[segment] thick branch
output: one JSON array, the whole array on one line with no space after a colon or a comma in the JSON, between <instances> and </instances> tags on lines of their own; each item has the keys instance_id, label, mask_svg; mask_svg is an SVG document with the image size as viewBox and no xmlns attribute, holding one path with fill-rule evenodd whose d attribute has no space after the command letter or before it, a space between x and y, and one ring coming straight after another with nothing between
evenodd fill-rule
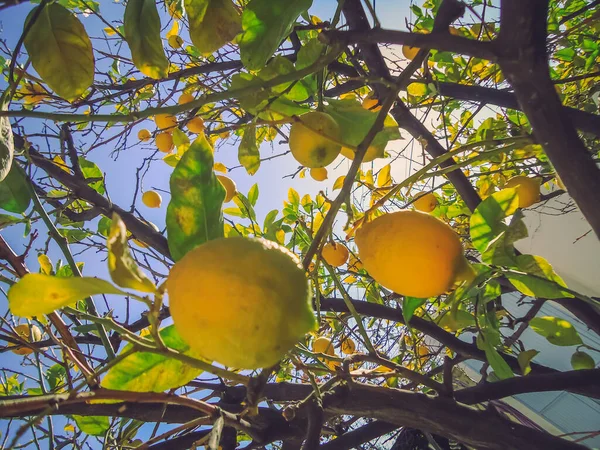
<instances>
[{"instance_id":1,"label":"thick branch","mask_svg":"<svg viewBox=\"0 0 600 450\"><path fill-rule=\"evenodd\" d=\"M319 447L320 450L345 450L355 448L359 448L359 445L373 440L393 431L399 427L396 425L381 421L374 421L361 427L344 434Z\"/></svg>"}]
</instances>

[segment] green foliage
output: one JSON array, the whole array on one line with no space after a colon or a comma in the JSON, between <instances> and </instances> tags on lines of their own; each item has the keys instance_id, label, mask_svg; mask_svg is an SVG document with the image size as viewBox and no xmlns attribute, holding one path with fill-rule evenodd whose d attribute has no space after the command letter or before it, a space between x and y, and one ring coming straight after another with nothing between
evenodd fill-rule
<instances>
[{"instance_id":1,"label":"green foliage","mask_svg":"<svg viewBox=\"0 0 600 450\"><path fill-rule=\"evenodd\" d=\"M530 326L532 330L544 337L551 343L558 346L570 346L582 344L582 341L578 333L571 323L563 319L545 316L546 317L535 317L530 322Z\"/></svg>"},{"instance_id":2,"label":"green foliage","mask_svg":"<svg viewBox=\"0 0 600 450\"><path fill-rule=\"evenodd\" d=\"M170 178L171 197L166 218L169 248L174 260L179 260L190 250L194 247L212 239L223 237L223 218L221 209L225 196L225 190L213 172L213 150L207 140L202 135L192 143L177 165Z\"/></svg>"},{"instance_id":3,"label":"green foliage","mask_svg":"<svg viewBox=\"0 0 600 450\"><path fill-rule=\"evenodd\" d=\"M470 221L470 230L471 240L474 247L483 253L491 242L503 231L507 229L504 219L509 216L515 213L518 207L518 198L515 189L505 189L492 195L480 203L471 216Z\"/></svg>"},{"instance_id":4,"label":"green foliage","mask_svg":"<svg viewBox=\"0 0 600 450\"><path fill-rule=\"evenodd\" d=\"M189 21L189 32L193 43L202 54L209 54L214 52L233 39L241 30L241 18L231 0L185 0L185 8Z\"/></svg>"},{"instance_id":5,"label":"green foliage","mask_svg":"<svg viewBox=\"0 0 600 450\"><path fill-rule=\"evenodd\" d=\"M242 139L239 146L238 153L238 158L240 163L246 170L249 175L254 175L258 170L260 166L260 156L256 138L256 126L251 126L244 129Z\"/></svg>"},{"instance_id":6,"label":"green foliage","mask_svg":"<svg viewBox=\"0 0 600 450\"><path fill-rule=\"evenodd\" d=\"M108 417L102 416L82 416L74 415L73 417L79 429L85 433L94 436L103 436L107 431L110 427L110 422Z\"/></svg>"},{"instance_id":7,"label":"green foliage","mask_svg":"<svg viewBox=\"0 0 600 450\"><path fill-rule=\"evenodd\" d=\"M8 174L2 182L0 182L0 208L13 213L24 213L29 207L31 200L29 187L25 172L16 164L13 164Z\"/></svg>"},{"instance_id":8,"label":"green foliage","mask_svg":"<svg viewBox=\"0 0 600 450\"><path fill-rule=\"evenodd\" d=\"M0 117L0 184L5 179L9 172L12 164L14 149L14 145L12 129L9 119L6 117ZM6 108L0 105L0 112Z\"/></svg>"}]
</instances>

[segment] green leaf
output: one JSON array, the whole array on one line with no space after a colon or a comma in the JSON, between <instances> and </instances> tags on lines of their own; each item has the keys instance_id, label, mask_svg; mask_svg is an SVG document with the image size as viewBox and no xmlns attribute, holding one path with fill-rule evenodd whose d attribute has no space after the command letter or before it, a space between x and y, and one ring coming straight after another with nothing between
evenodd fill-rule
<instances>
[{"instance_id":1,"label":"green leaf","mask_svg":"<svg viewBox=\"0 0 600 450\"><path fill-rule=\"evenodd\" d=\"M457 309L458 310L449 311L439 320L438 325L442 328L448 331L457 331L467 327L475 325L475 320L474 316L470 313L466 311Z\"/></svg>"},{"instance_id":2,"label":"green leaf","mask_svg":"<svg viewBox=\"0 0 600 450\"><path fill-rule=\"evenodd\" d=\"M249 175L254 175L260 167L260 155L256 139L256 128L255 125L245 128L238 151L238 159L240 163L246 170Z\"/></svg>"},{"instance_id":3,"label":"green leaf","mask_svg":"<svg viewBox=\"0 0 600 450\"><path fill-rule=\"evenodd\" d=\"M479 339L480 335L478 335L478 342L483 348L488 362L492 368L494 372L501 380L510 378L514 377L514 373L508 364L494 347L488 339Z\"/></svg>"},{"instance_id":4,"label":"green leaf","mask_svg":"<svg viewBox=\"0 0 600 450\"><path fill-rule=\"evenodd\" d=\"M481 252L484 252L492 240L496 238L501 232L506 230L507 226L504 222L505 218L515 213L518 207L518 198L515 189L504 189L493 194L481 202L471 216L470 221L470 234L473 245Z\"/></svg>"},{"instance_id":5,"label":"green leaf","mask_svg":"<svg viewBox=\"0 0 600 450\"><path fill-rule=\"evenodd\" d=\"M4 214L0 214L0 229L6 228L6 227L19 223L23 223L24 219L9 215Z\"/></svg>"},{"instance_id":6,"label":"green leaf","mask_svg":"<svg viewBox=\"0 0 600 450\"><path fill-rule=\"evenodd\" d=\"M84 416L74 415L72 416L76 423L79 429L85 433L92 436L104 436L106 432L110 427L109 417L103 416Z\"/></svg>"},{"instance_id":7,"label":"green leaf","mask_svg":"<svg viewBox=\"0 0 600 450\"><path fill-rule=\"evenodd\" d=\"M574 297L570 293L561 289L561 287L567 287L565 283L560 276L555 273L551 265L543 258L539 256L529 255L519 255L516 259L517 267L525 273L521 274L514 272L507 272L506 275L510 282L522 293L529 296L553 299L555 298Z\"/></svg>"},{"instance_id":8,"label":"green leaf","mask_svg":"<svg viewBox=\"0 0 600 450\"><path fill-rule=\"evenodd\" d=\"M178 128L174 128L172 134L174 144L177 149L179 154L182 154L189 149L190 144L190 140L186 133ZM166 160L166 156L162 159Z\"/></svg>"},{"instance_id":9,"label":"green leaf","mask_svg":"<svg viewBox=\"0 0 600 450\"><path fill-rule=\"evenodd\" d=\"M574 370L590 369L594 369L596 364L594 360L588 353L581 351L576 351L571 358L571 365Z\"/></svg>"},{"instance_id":10,"label":"green leaf","mask_svg":"<svg viewBox=\"0 0 600 450\"><path fill-rule=\"evenodd\" d=\"M256 205L259 195L259 190L258 185L256 182L250 189L247 197L251 205L254 206Z\"/></svg>"},{"instance_id":11,"label":"green leaf","mask_svg":"<svg viewBox=\"0 0 600 450\"><path fill-rule=\"evenodd\" d=\"M107 240L109 272L113 281L120 287L129 288L144 292L152 293L156 291L155 285L143 272L131 256L127 242L127 231L125 225L119 216L115 213L113 216L110 233Z\"/></svg>"},{"instance_id":12,"label":"green leaf","mask_svg":"<svg viewBox=\"0 0 600 450\"><path fill-rule=\"evenodd\" d=\"M0 183L5 179L9 172L11 167L14 153L14 143L12 130L9 118L7 117L0 117ZM0 111L6 111L6 105L0 105Z\"/></svg>"},{"instance_id":13,"label":"green leaf","mask_svg":"<svg viewBox=\"0 0 600 450\"><path fill-rule=\"evenodd\" d=\"M172 256L175 261L179 260L191 249L211 239L223 237L223 217L221 209L225 198L225 189L216 177L213 171L213 150L205 137L202 135L195 140L184 154L174 170L170 179L171 199L168 206L166 220L169 248Z\"/></svg>"},{"instance_id":14,"label":"green leaf","mask_svg":"<svg viewBox=\"0 0 600 450\"><path fill-rule=\"evenodd\" d=\"M103 388L140 392L162 392L166 390L177 388L187 383L201 374L203 371L178 360L163 355L146 352L137 352L122 360L109 370L101 383ZM160 330L159 334L167 347L193 357L189 347L181 338L173 325ZM122 353L128 351L132 348L132 344L128 344L123 348Z\"/></svg>"},{"instance_id":15,"label":"green leaf","mask_svg":"<svg viewBox=\"0 0 600 450\"><path fill-rule=\"evenodd\" d=\"M202 54L206 55L214 52L235 38L235 37L241 30L241 18L231 0L185 0L185 8L189 21L189 31L192 42Z\"/></svg>"},{"instance_id":16,"label":"green leaf","mask_svg":"<svg viewBox=\"0 0 600 450\"><path fill-rule=\"evenodd\" d=\"M534 317L529 323L532 330L546 338L551 343L558 346L572 346L582 344L582 341L577 331L569 321L555 317L544 316L546 317Z\"/></svg>"},{"instance_id":17,"label":"green leaf","mask_svg":"<svg viewBox=\"0 0 600 450\"><path fill-rule=\"evenodd\" d=\"M130 49L135 67L146 76L156 79L165 78L168 72L169 62L166 58L160 34L161 29L160 18L157 9L155 0L128 0L124 17L124 30L126 39Z\"/></svg>"},{"instance_id":18,"label":"green leaf","mask_svg":"<svg viewBox=\"0 0 600 450\"><path fill-rule=\"evenodd\" d=\"M484 263L500 266L515 267L517 264L516 259L516 255L513 243L528 236L528 232L526 226L522 220L523 214L520 210L517 210L512 217L511 222L505 230L501 232L493 239L490 242L486 248L482 253L482 259Z\"/></svg>"},{"instance_id":19,"label":"green leaf","mask_svg":"<svg viewBox=\"0 0 600 450\"><path fill-rule=\"evenodd\" d=\"M24 43L34 68L43 80L55 93L69 101L73 101L82 95L93 83L95 66L92 45L83 25L73 13L58 3L52 3L44 7L35 22L27 32ZM26 28L36 9L30 12L25 24Z\"/></svg>"},{"instance_id":20,"label":"green leaf","mask_svg":"<svg viewBox=\"0 0 600 450\"><path fill-rule=\"evenodd\" d=\"M58 233L66 239L68 243L75 243L80 242L90 236L90 233L82 229L64 228L58 228Z\"/></svg>"},{"instance_id":21,"label":"green leaf","mask_svg":"<svg viewBox=\"0 0 600 450\"><path fill-rule=\"evenodd\" d=\"M24 213L28 208L31 200L29 187L27 179L23 169L16 164L13 164L7 176L0 184L0 208L13 213Z\"/></svg>"},{"instance_id":22,"label":"green leaf","mask_svg":"<svg viewBox=\"0 0 600 450\"><path fill-rule=\"evenodd\" d=\"M258 70L262 68L278 48L284 38L289 35L298 16L310 8L313 0L251 0L244 10L242 17L242 33L238 38L241 60L245 67L251 70Z\"/></svg>"},{"instance_id":23,"label":"green leaf","mask_svg":"<svg viewBox=\"0 0 600 450\"><path fill-rule=\"evenodd\" d=\"M405 297L402 303L402 313L406 324L408 325L410 320L412 317L416 309L425 303L428 300L425 298Z\"/></svg>"},{"instance_id":24,"label":"green leaf","mask_svg":"<svg viewBox=\"0 0 600 450\"><path fill-rule=\"evenodd\" d=\"M530 373L531 369L530 364L531 360L540 352L531 348L530 350L523 351L519 354L517 358L521 371L524 376Z\"/></svg>"},{"instance_id":25,"label":"green leaf","mask_svg":"<svg viewBox=\"0 0 600 450\"><path fill-rule=\"evenodd\" d=\"M104 174L96 164L90 161L83 157L79 157L78 160L81 169L85 179L95 179L96 181L89 182L89 186L97 192L102 195L105 193L104 182Z\"/></svg>"},{"instance_id":26,"label":"green leaf","mask_svg":"<svg viewBox=\"0 0 600 450\"><path fill-rule=\"evenodd\" d=\"M104 216L99 220L97 228L97 232L103 236L108 237L108 236L110 232L112 221L110 218Z\"/></svg>"},{"instance_id":27,"label":"green leaf","mask_svg":"<svg viewBox=\"0 0 600 450\"><path fill-rule=\"evenodd\" d=\"M277 55L270 60L265 68L258 73L258 77L264 81L268 81L282 75L290 74L296 71L296 69L291 61L283 56ZM272 87L271 91L276 94L284 94L287 99L301 102L307 100L311 94L304 84L300 82L288 82Z\"/></svg>"},{"instance_id":28,"label":"green leaf","mask_svg":"<svg viewBox=\"0 0 600 450\"><path fill-rule=\"evenodd\" d=\"M28 273L8 290L8 298L9 308L14 315L25 317L41 316L52 312L60 308L71 305L80 300L98 294L125 294L105 280L89 277L83 277L63 278L35 273Z\"/></svg>"}]
</instances>

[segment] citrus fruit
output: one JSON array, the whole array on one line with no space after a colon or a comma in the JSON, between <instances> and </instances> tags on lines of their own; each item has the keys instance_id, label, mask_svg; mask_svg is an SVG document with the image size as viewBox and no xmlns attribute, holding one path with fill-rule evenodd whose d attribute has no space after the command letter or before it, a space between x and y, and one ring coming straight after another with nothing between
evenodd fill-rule
<instances>
[{"instance_id":1,"label":"citrus fruit","mask_svg":"<svg viewBox=\"0 0 600 450\"><path fill-rule=\"evenodd\" d=\"M197 134L203 133L205 128L203 119L200 117L194 117L187 123L187 127L190 132Z\"/></svg>"},{"instance_id":2,"label":"citrus fruit","mask_svg":"<svg viewBox=\"0 0 600 450\"><path fill-rule=\"evenodd\" d=\"M441 295L451 287L464 260L463 251L458 235L447 224L432 216L421 212L405 210L386 214L377 218L358 229L355 238L360 258L365 268L374 279L385 287L402 295L420 298L426 298Z\"/></svg>"},{"instance_id":3,"label":"citrus fruit","mask_svg":"<svg viewBox=\"0 0 600 450\"><path fill-rule=\"evenodd\" d=\"M157 147L161 152L168 153L174 149L173 139L170 133L166 132L162 132L155 136L155 143Z\"/></svg>"},{"instance_id":4,"label":"citrus fruit","mask_svg":"<svg viewBox=\"0 0 600 450\"><path fill-rule=\"evenodd\" d=\"M142 193L142 201L144 205L150 208L160 208L162 201L162 197L158 192L151 190Z\"/></svg>"},{"instance_id":5,"label":"citrus fruit","mask_svg":"<svg viewBox=\"0 0 600 450\"><path fill-rule=\"evenodd\" d=\"M146 129L143 129L139 131L137 135L138 139L142 142L146 142L150 140L151 139L151 135L150 131Z\"/></svg>"},{"instance_id":6,"label":"citrus fruit","mask_svg":"<svg viewBox=\"0 0 600 450\"><path fill-rule=\"evenodd\" d=\"M438 204L438 200L433 193L419 193L415 198L413 205L416 210L427 213L432 212Z\"/></svg>"},{"instance_id":7,"label":"citrus fruit","mask_svg":"<svg viewBox=\"0 0 600 450\"><path fill-rule=\"evenodd\" d=\"M314 353L322 353L333 356L335 354L333 345L331 339L324 337L319 337L314 340L312 345L312 349Z\"/></svg>"},{"instance_id":8,"label":"citrus fruit","mask_svg":"<svg viewBox=\"0 0 600 450\"><path fill-rule=\"evenodd\" d=\"M351 354L355 353L356 349L356 345L354 341L353 340L349 338L345 338L341 343L341 352L348 355Z\"/></svg>"},{"instance_id":9,"label":"citrus fruit","mask_svg":"<svg viewBox=\"0 0 600 450\"><path fill-rule=\"evenodd\" d=\"M373 91L366 96L362 103L362 107L368 110L376 112L380 110L382 106L381 105L378 99L373 97Z\"/></svg>"},{"instance_id":10,"label":"citrus fruit","mask_svg":"<svg viewBox=\"0 0 600 450\"><path fill-rule=\"evenodd\" d=\"M322 250L322 256L325 261L330 265L336 267L342 266L347 261L349 256L349 252L347 248L342 244L338 243L327 243Z\"/></svg>"},{"instance_id":11,"label":"citrus fruit","mask_svg":"<svg viewBox=\"0 0 600 450\"><path fill-rule=\"evenodd\" d=\"M239 237L213 239L191 250L173 266L166 282L171 312L176 329L193 351L205 359L241 369L252 369L274 365L301 337L316 327L316 321L312 310L310 288L299 259L285 247L268 240Z\"/></svg>"},{"instance_id":12,"label":"citrus fruit","mask_svg":"<svg viewBox=\"0 0 600 450\"><path fill-rule=\"evenodd\" d=\"M350 254L349 257L348 266L349 270L359 271L360 270L364 268L363 264L354 254Z\"/></svg>"},{"instance_id":13,"label":"citrus fruit","mask_svg":"<svg viewBox=\"0 0 600 450\"><path fill-rule=\"evenodd\" d=\"M404 45L403 47L402 45L402 52L403 56L407 59L412 60L416 57L420 49L417 47L408 46Z\"/></svg>"},{"instance_id":14,"label":"citrus fruit","mask_svg":"<svg viewBox=\"0 0 600 450\"><path fill-rule=\"evenodd\" d=\"M182 38L177 35L173 35L168 38L168 43L170 47L174 49L178 49L182 47L184 42Z\"/></svg>"},{"instance_id":15,"label":"citrus fruit","mask_svg":"<svg viewBox=\"0 0 600 450\"><path fill-rule=\"evenodd\" d=\"M370 162L377 158L384 158L384 148L377 146L372 145L368 147L368 148L362 161L363 163ZM342 147L341 154L348 159L353 160L355 155L354 150L348 147Z\"/></svg>"},{"instance_id":16,"label":"citrus fruit","mask_svg":"<svg viewBox=\"0 0 600 450\"><path fill-rule=\"evenodd\" d=\"M536 179L525 176L517 176L508 180L505 186L507 188L515 188L519 198L519 208L526 208L540 201L540 182Z\"/></svg>"},{"instance_id":17,"label":"citrus fruit","mask_svg":"<svg viewBox=\"0 0 600 450\"><path fill-rule=\"evenodd\" d=\"M39 327L35 325L24 324L20 324L15 327L15 332L24 340L28 342L36 342L42 340L42 333ZM23 345L22 347L11 350L15 354L24 356L33 353L32 349Z\"/></svg>"},{"instance_id":18,"label":"citrus fruit","mask_svg":"<svg viewBox=\"0 0 600 450\"><path fill-rule=\"evenodd\" d=\"M221 183L225 189L226 190L226 194L224 202L228 202L232 200L236 193L236 185L234 181L228 177L227 177L223 175L216 175L217 178Z\"/></svg>"},{"instance_id":19,"label":"citrus fruit","mask_svg":"<svg viewBox=\"0 0 600 450\"><path fill-rule=\"evenodd\" d=\"M574 370L589 369L595 369L595 364L594 359L588 354L584 352L580 351L576 351L571 358L571 364Z\"/></svg>"},{"instance_id":20,"label":"citrus fruit","mask_svg":"<svg viewBox=\"0 0 600 450\"><path fill-rule=\"evenodd\" d=\"M188 103L194 101L195 99L193 95L189 93L182 93L178 100L178 104L180 104L180 105Z\"/></svg>"},{"instance_id":21,"label":"citrus fruit","mask_svg":"<svg viewBox=\"0 0 600 450\"><path fill-rule=\"evenodd\" d=\"M314 180L319 181L323 181L327 179L327 174L328 176L327 169L325 168L313 168L311 169L310 170L310 175Z\"/></svg>"},{"instance_id":22,"label":"citrus fruit","mask_svg":"<svg viewBox=\"0 0 600 450\"><path fill-rule=\"evenodd\" d=\"M324 167L333 162L339 154L341 149L341 145L327 138L326 135L339 142L341 133L337 122L328 114L321 112L314 111L305 114L300 117L301 121L293 124L290 129L289 140L290 149L295 159L301 164L309 168L319 168Z\"/></svg>"},{"instance_id":23,"label":"citrus fruit","mask_svg":"<svg viewBox=\"0 0 600 450\"><path fill-rule=\"evenodd\" d=\"M159 129L164 130L168 130L172 131L172 127L173 128L177 126L177 119L175 116L168 114L159 114L155 116L155 123Z\"/></svg>"}]
</instances>

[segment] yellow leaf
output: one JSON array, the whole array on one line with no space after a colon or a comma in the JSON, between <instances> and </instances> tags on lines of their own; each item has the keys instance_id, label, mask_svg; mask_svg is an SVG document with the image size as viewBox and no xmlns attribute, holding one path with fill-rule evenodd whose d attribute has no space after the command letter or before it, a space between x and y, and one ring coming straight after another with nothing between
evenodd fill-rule
<instances>
[{"instance_id":1,"label":"yellow leaf","mask_svg":"<svg viewBox=\"0 0 600 450\"><path fill-rule=\"evenodd\" d=\"M64 429L65 432L71 432L71 433L75 432L75 429L73 425L71 424L66 424L63 429Z\"/></svg>"},{"instance_id":2,"label":"yellow leaf","mask_svg":"<svg viewBox=\"0 0 600 450\"><path fill-rule=\"evenodd\" d=\"M426 95L428 91L428 88L426 84L422 83L410 83L407 88L407 92L411 95L418 97Z\"/></svg>"},{"instance_id":3,"label":"yellow leaf","mask_svg":"<svg viewBox=\"0 0 600 450\"><path fill-rule=\"evenodd\" d=\"M364 176L363 180L367 185L372 186L374 185L373 171L371 170L369 170Z\"/></svg>"},{"instance_id":4,"label":"yellow leaf","mask_svg":"<svg viewBox=\"0 0 600 450\"><path fill-rule=\"evenodd\" d=\"M78 301L90 296L100 294L112 294L123 295L123 292L105 280L89 277L76 277L62 278L41 274L29 273L9 289L8 296L9 308L14 315L25 317L41 316L52 312L60 308L71 305Z\"/></svg>"},{"instance_id":5,"label":"yellow leaf","mask_svg":"<svg viewBox=\"0 0 600 450\"><path fill-rule=\"evenodd\" d=\"M324 218L323 214L321 212L317 212L315 215L313 222L313 231L315 232L319 229L323 222Z\"/></svg>"},{"instance_id":6,"label":"yellow leaf","mask_svg":"<svg viewBox=\"0 0 600 450\"><path fill-rule=\"evenodd\" d=\"M299 176L300 177L298 178L303 179L306 177L306 172L307 172L306 168L304 168L300 171Z\"/></svg>"},{"instance_id":7,"label":"yellow leaf","mask_svg":"<svg viewBox=\"0 0 600 450\"><path fill-rule=\"evenodd\" d=\"M341 189L343 185L345 180L345 176L341 176L335 180L333 187L333 190L340 189Z\"/></svg>"},{"instance_id":8,"label":"yellow leaf","mask_svg":"<svg viewBox=\"0 0 600 450\"><path fill-rule=\"evenodd\" d=\"M171 36L177 36L179 33L179 22L176 20L175 19L171 28L166 34L167 41Z\"/></svg>"},{"instance_id":9,"label":"yellow leaf","mask_svg":"<svg viewBox=\"0 0 600 450\"><path fill-rule=\"evenodd\" d=\"M380 187L384 187L389 185L392 183L391 172L391 165L389 164L385 166L384 166L379 173L377 179L377 186Z\"/></svg>"},{"instance_id":10,"label":"yellow leaf","mask_svg":"<svg viewBox=\"0 0 600 450\"><path fill-rule=\"evenodd\" d=\"M39 254L38 257L38 261L40 265L40 269L43 274L47 275L51 275L53 271L53 268L52 263L49 257L45 254Z\"/></svg>"},{"instance_id":11,"label":"yellow leaf","mask_svg":"<svg viewBox=\"0 0 600 450\"><path fill-rule=\"evenodd\" d=\"M300 197L298 193L294 188L290 187L288 191L288 198L289 202L293 205L298 205L300 201Z\"/></svg>"},{"instance_id":12,"label":"yellow leaf","mask_svg":"<svg viewBox=\"0 0 600 450\"><path fill-rule=\"evenodd\" d=\"M227 169L225 165L223 163L217 162L216 162L213 167L213 169L217 172L223 173L227 173Z\"/></svg>"},{"instance_id":13,"label":"yellow leaf","mask_svg":"<svg viewBox=\"0 0 600 450\"><path fill-rule=\"evenodd\" d=\"M283 245L284 243L285 245L285 232L282 230L278 230L276 233L276 238L279 243Z\"/></svg>"},{"instance_id":14,"label":"yellow leaf","mask_svg":"<svg viewBox=\"0 0 600 450\"><path fill-rule=\"evenodd\" d=\"M111 27L107 27L103 29L103 30L107 36L112 36L116 34L115 29Z\"/></svg>"},{"instance_id":15,"label":"yellow leaf","mask_svg":"<svg viewBox=\"0 0 600 450\"><path fill-rule=\"evenodd\" d=\"M70 170L66 163L60 155L56 155L53 159L53 162L57 165L64 171L68 173L70 173Z\"/></svg>"}]
</instances>

